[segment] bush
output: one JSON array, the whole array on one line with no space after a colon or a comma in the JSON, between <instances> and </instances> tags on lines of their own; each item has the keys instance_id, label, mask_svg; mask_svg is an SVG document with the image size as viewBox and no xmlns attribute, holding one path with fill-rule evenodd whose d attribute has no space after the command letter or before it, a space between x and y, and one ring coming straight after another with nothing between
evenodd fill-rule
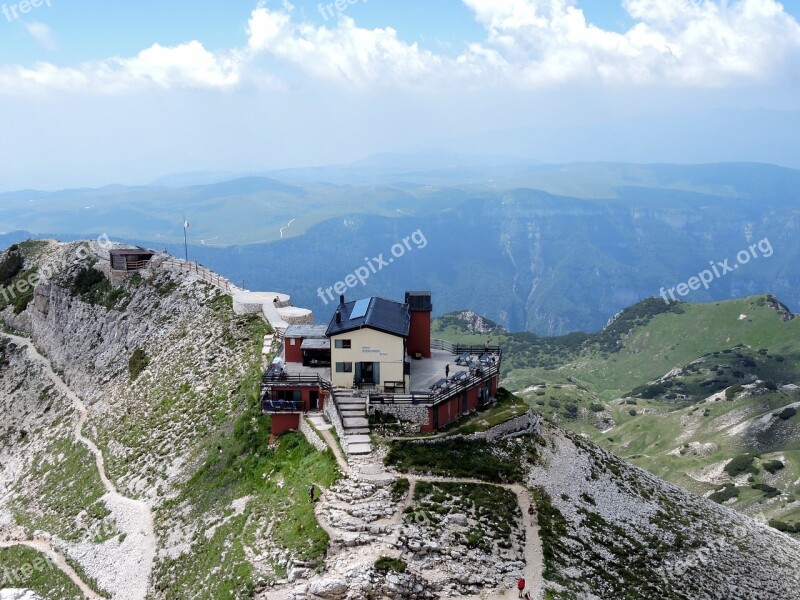
<instances>
[{"instance_id":1,"label":"bush","mask_svg":"<svg viewBox=\"0 0 800 600\"><path fill-rule=\"evenodd\" d=\"M791 407L785 407L782 411L778 413L774 413L774 417L775 416L785 421L791 419L797 412L795 408Z\"/></svg>"},{"instance_id":2,"label":"bush","mask_svg":"<svg viewBox=\"0 0 800 600\"><path fill-rule=\"evenodd\" d=\"M782 461L775 459L777 460L768 461L762 465L765 470L771 474L773 474L785 467L785 465Z\"/></svg>"},{"instance_id":3,"label":"bush","mask_svg":"<svg viewBox=\"0 0 800 600\"><path fill-rule=\"evenodd\" d=\"M772 498L781 494L780 490L772 486L761 483L751 485L751 488L764 492L764 496L767 498Z\"/></svg>"},{"instance_id":4,"label":"bush","mask_svg":"<svg viewBox=\"0 0 800 600\"><path fill-rule=\"evenodd\" d=\"M737 383L727 389L725 393L726 399L731 400L735 398L737 394L741 393L745 389L742 385Z\"/></svg>"},{"instance_id":5,"label":"bush","mask_svg":"<svg viewBox=\"0 0 800 600\"><path fill-rule=\"evenodd\" d=\"M378 572L383 573L393 572L396 573L402 573L406 571L407 567L407 563L400 559L396 559L384 556L381 556L375 563L375 568Z\"/></svg>"},{"instance_id":6,"label":"bush","mask_svg":"<svg viewBox=\"0 0 800 600\"><path fill-rule=\"evenodd\" d=\"M731 484L726 484L709 496L709 499L720 504L725 502L733 498L737 498L740 492L739 489Z\"/></svg>"},{"instance_id":7,"label":"bush","mask_svg":"<svg viewBox=\"0 0 800 600\"><path fill-rule=\"evenodd\" d=\"M131 381L136 380L149 364L150 360L146 353L140 348L136 348L130 358L128 364Z\"/></svg>"},{"instance_id":8,"label":"bush","mask_svg":"<svg viewBox=\"0 0 800 600\"><path fill-rule=\"evenodd\" d=\"M405 498L410 488L410 484L409 479L403 478L393 480L390 486L390 491L392 499L395 503L399 502Z\"/></svg>"},{"instance_id":9,"label":"bush","mask_svg":"<svg viewBox=\"0 0 800 600\"><path fill-rule=\"evenodd\" d=\"M635 416L637 415L637 411L635 409L631 409L628 411L630 416Z\"/></svg>"},{"instance_id":10,"label":"bush","mask_svg":"<svg viewBox=\"0 0 800 600\"><path fill-rule=\"evenodd\" d=\"M24 260L21 254L15 251L9 251L5 259L0 264L0 286L6 286L11 283L16 276L24 269Z\"/></svg>"},{"instance_id":11,"label":"bush","mask_svg":"<svg viewBox=\"0 0 800 600\"><path fill-rule=\"evenodd\" d=\"M800 533L800 522L793 524L795 525L790 524L777 520L773 520L768 521L769 526L778 530L779 531L789 533Z\"/></svg>"},{"instance_id":12,"label":"bush","mask_svg":"<svg viewBox=\"0 0 800 600\"><path fill-rule=\"evenodd\" d=\"M724 471L732 477L735 477L744 473L749 472L754 474L758 472L758 470L753 464L755 456L748 454L742 454L744 455L739 455L730 460L724 467Z\"/></svg>"}]
</instances>

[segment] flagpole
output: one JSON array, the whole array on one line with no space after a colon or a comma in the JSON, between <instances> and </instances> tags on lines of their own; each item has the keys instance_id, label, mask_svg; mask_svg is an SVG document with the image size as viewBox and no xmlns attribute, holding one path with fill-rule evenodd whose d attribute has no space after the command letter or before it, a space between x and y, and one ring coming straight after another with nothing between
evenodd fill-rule
<instances>
[{"instance_id":1,"label":"flagpole","mask_svg":"<svg viewBox=\"0 0 800 600\"><path fill-rule=\"evenodd\" d=\"M184 233L185 257L186 262L188 263L188 251L187 234L186 229L187 231L187 226L186 228L187 222L184 214L184 221L183 225Z\"/></svg>"}]
</instances>

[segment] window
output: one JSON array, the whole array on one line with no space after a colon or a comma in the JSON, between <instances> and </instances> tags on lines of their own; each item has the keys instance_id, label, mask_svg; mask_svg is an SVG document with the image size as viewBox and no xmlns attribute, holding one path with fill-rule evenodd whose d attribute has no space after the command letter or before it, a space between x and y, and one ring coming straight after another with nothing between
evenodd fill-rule
<instances>
[{"instance_id":1,"label":"window","mask_svg":"<svg viewBox=\"0 0 800 600\"><path fill-rule=\"evenodd\" d=\"M351 340L347 339L338 339L336 340L335 341L335 348L340 349L351 349Z\"/></svg>"},{"instance_id":2,"label":"window","mask_svg":"<svg viewBox=\"0 0 800 600\"><path fill-rule=\"evenodd\" d=\"M295 346L296 344L296 340L295 338L291 338L290 340L290 344L291 346Z\"/></svg>"},{"instance_id":3,"label":"window","mask_svg":"<svg viewBox=\"0 0 800 600\"><path fill-rule=\"evenodd\" d=\"M353 362L336 362L336 373L353 373Z\"/></svg>"}]
</instances>

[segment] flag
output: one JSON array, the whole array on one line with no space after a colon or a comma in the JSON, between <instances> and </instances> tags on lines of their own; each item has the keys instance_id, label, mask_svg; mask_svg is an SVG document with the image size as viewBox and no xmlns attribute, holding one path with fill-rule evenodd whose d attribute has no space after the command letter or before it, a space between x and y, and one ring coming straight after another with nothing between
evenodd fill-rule
<instances>
[{"instance_id":1,"label":"flag","mask_svg":"<svg viewBox=\"0 0 800 600\"><path fill-rule=\"evenodd\" d=\"M187 229L190 227L189 223L186 219L184 222L184 228Z\"/></svg>"}]
</instances>

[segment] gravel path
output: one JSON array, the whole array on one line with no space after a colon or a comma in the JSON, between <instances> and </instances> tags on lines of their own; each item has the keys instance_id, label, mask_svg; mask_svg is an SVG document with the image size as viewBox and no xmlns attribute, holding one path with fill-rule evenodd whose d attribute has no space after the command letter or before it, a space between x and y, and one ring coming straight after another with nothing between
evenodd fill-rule
<instances>
[{"instance_id":1,"label":"gravel path","mask_svg":"<svg viewBox=\"0 0 800 600\"><path fill-rule=\"evenodd\" d=\"M3 334L19 346L26 348L29 357L43 366L48 377L61 393L71 400L78 416L74 432L75 439L86 447L94 455L98 473L106 492L102 499L113 516L120 530L126 534L126 550L111 564L102 564L106 559L102 555L90 556L86 553L88 559L93 559L106 576L98 577L99 584L113 592L113 596L126 600L142 600L146 599L157 547L152 514L149 506L144 502L122 496L107 475L102 453L95 443L83 435L83 428L89 414L83 402L55 372L50 361L39 353L28 338L7 334ZM83 590L86 586L71 569L67 571L61 568ZM41 540L19 542L25 545L42 544ZM45 543L50 551L54 552L49 543Z\"/></svg>"}]
</instances>

